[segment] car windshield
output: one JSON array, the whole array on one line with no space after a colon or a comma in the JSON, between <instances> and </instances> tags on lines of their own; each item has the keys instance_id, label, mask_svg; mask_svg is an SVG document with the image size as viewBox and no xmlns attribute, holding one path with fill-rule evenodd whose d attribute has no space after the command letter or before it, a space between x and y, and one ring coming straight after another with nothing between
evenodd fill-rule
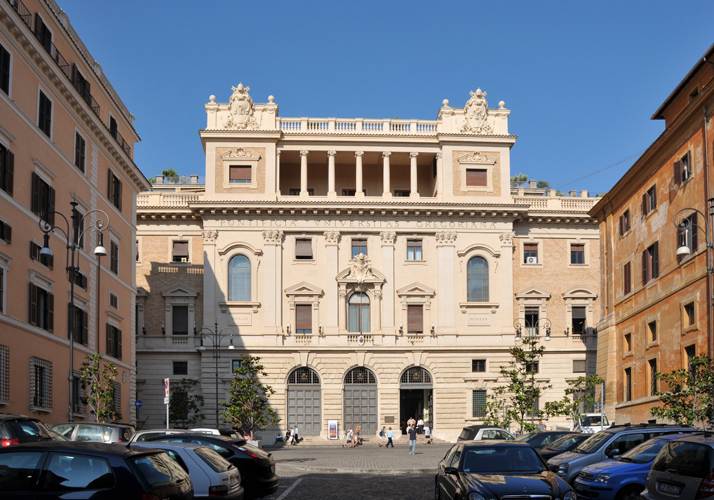
<instances>
[{"instance_id":1,"label":"car windshield","mask_svg":"<svg viewBox=\"0 0 714 500\"><path fill-rule=\"evenodd\" d=\"M516 437L516 441L528 442L539 433L537 432L531 432L523 435L517 438Z\"/></svg>"},{"instance_id":2,"label":"car windshield","mask_svg":"<svg viewBox=\"0 0 714 500\"><path fill-rule=\"evenodd\" d=\"M226 460L213 450L207 447L199 447L194 450L195 454L197 455L216 472L226 472L232 467L231 463Z\"/></svg>"},{"instance_id":3,"label":"car windshield","mask_svg":"<svg viewBox=\"0 0 714 500\"><path fill-rule=\"evenodd\" d=\"M461 440L468 440L472 434L472 431L468 428L464 428L461 433L458 439Z\"/></svg>"},{"instance_id":4,"label":"car windshield","mask_svg":"<svg viewBox=\"0 0 714 500\"><path fill-rule=\"evenodd\" d=\"M626 462L631 462L639 464L645 464L653 461L661 449L669 440L663 439L652 439L647 441L646 441L635 447L620 456L618 460Z\"/></svg>"},{"instance_id":5,"label":"car windshield","mask_svg":"<svg viewBox=\"0 0 714 500\"><path fill-rule=\"evenodd\" d=\"M602 432L602 431L593 435L587 439L582 443L574 450L575 452L588 454L593 453L599 450L610 437L612 437L612 433L608 432Z\"/></svg>"},{"instance_id":6,"label":"car windshield","mask_svg":"<svg viewBox=\"0 0 714 500\"><path fill-rule=\"evenodd\" d=\"M19 439L40 440L55 440L54 434L51 433L42 423L33 421L28 419L29 420L15 420L7 421L6 424L11 430L14 435Z\"/></svg>"},{"instance_id":7,"label":"car windshield","mask_svg":"<svg viewBox=\"0 0 714 500\"><path fill-rule=\"evenodd\" d=\"M561 437L549 444L543 448L554 451L562 451L566 449L582 438L577 435L567 435Z\"/></svg>"},{"instance_id":8,"label":"car windshield","mask_svg":"<svg viewBox=\"0 0 714 500\"><path fill-rule=\"evenodd\" d=\"M539 474L546 469L533 448L525 446L496 446L465 447L463 454L463 464L462 471L474 474Z\"/></svg>"},{"instance_id":9,"label":"car windshield","mask_svg":"<svg viewBox=\"0 0 714 500\"><path fill-rule=\"evenodd\" d=\"M581 427L597 426L601 425L601 415L590 415L581 417ZM606 416L602 416L605 418L603 420L606 426L610 424Z\"/></svg>"}]
</instances>

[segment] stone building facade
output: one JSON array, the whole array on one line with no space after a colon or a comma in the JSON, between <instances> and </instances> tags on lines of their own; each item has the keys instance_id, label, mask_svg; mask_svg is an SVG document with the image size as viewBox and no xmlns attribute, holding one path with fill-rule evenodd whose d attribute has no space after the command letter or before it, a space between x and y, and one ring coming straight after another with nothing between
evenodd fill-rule
<instances>
[{"instance_id":1,"label":"stone building facade","mask_svg":"<svg viewBox=\"0 0 714 500\"><path fill-rule=\"evenodd\" d=\"M227 103L217 103L214 95L206 105L207 126L199 132L206 154L205 184L157 185L138 199L138 326L138 397L144 404L139 420L153 426L165 422L161 379L199 379L207 423L214 422L216 404L214 346L206 339L201 352L200 328L216 328L228 335L220 345L218 399L225 400L233 361L245 352L260 357L276 394L270 398L282 421L261 435L268 442L288 426L298 425L303 435L327 436L329 419L338 421L340 435L357 424L368 434L388 425L398 432L410 416L425 418L437 436L453 440L465 423L480 422L486 393L498 383L500 366L507 363L518 333L538 335L548 345L538 376L554 384L546 399L560 399L567 380L594 370L599 268L597 225L587 212L597 200L584 193L574 197L510 190L510 151L517 138L508 132L508 111L503 102L489 110L485 91L472 92L464 108L453 108L445 99L436 120L281 118L272 95L265 104L253 103L248 87L237 86Z\"/></svg>"},{"instance_id":2,"label":"stone building facade","mask_svg":"<svg viewBox=\"0 0 714 500\"><path fill-rule=\"evenodd\" d=\"M621 422L639 423L653 419L650 410L658 401L657 390L664 390L653 375L657 372L665 373L688 366L689 358L702 354L713 357L711 310L711 276L707 271L707 231L711 231L708 202L712 197L712 129L711 112L714 107L713 68L710 62L714 48L710 48L651 118L665 120L665 130L589 214L600 220L603 298L600 315L598 355L598 371L606 380L606 410L611 419ZM693 230L683 236L677 226L685 217ZM676 252L683 244L690 248L690 255L680 256Z\"/></svg>"}]
</instances>

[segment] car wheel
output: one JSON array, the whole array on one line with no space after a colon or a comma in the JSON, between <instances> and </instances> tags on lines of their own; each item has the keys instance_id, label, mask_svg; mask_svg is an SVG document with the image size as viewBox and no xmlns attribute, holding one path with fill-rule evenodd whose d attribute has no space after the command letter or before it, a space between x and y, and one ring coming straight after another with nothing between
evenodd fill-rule
<instances>
[{"instance_id":1,"label":"car wheel","mask_svg":"<svg viewBox=\"0 0 714 500\"><path fill-rule=\"evenodd\" d=\"M616 496L616 500L640 500L640 493L645 489L638 486L632 486L628 487L622 489Z\"/></svg>"}]
</instances>

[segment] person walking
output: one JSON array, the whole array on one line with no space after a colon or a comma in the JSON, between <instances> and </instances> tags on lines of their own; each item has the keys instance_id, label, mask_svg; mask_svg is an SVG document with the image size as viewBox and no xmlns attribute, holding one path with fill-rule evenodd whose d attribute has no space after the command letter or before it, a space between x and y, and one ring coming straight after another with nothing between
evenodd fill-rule
<instances>
[{"instance_id":1,"label":"person walking","mask_svg":"<svg viewBox=\"0 0 714 500\"><path fill-rule=\"evenodd\" d=\"M345 447L343 446L347 445L347 447L352 447L353 430L354 429L350 428L346 436L346 443L345 443L341 446Z\"/></svg>"},{"instance_id":2,"label":"person walking","mask_svg":"<svg viewBox=\"0 0 714 500\"><path fill-rule=\"evenodd\" d=\"M299 430L297 424L294 428L294 436L296 446L298 443L299 445Z\"/></svg>"},{"instance_id":3,"label":"person walking","mask_svg":"<svg viewBox=\"0 0 714 500\"><path fill-rule=\"evenodd\" d=\"M292 445L296 445L295 438L295 428L293 427L291 427L290 434L290 444Z\"/></svg>"},{"instance_id":4,"label":"person walking","mask_svg":"<svg viewBox=\"0 0 714 500\"><path fill-rule=\"evenodd\" d=\"M433 442L431 436L431 431L429 426L425 424L424 431L424 444L433 444Z\"/></svg>"},{"instance_id":5,"label":"person walking","mask_svg":"<svg viewBox=\"0 0 714 500\"><path fill-rule=\"evenodd\" d=\"M409 444L410 454L415 454L416 447L417 433L416 426L417 425L413 424L412 425L408 430L408 440Z\"/></svg>"},{"instance_id":6,"label":"person walking","mask_svg":"<svg viewBox=\"0 0 714 500\"><path fill-rule=\"evenodd\" d=\"M394 437L392 429L392 427L390 427L386 434L387 438L387 443L384 448L388 448L391 444L392 448L394 448L393 437Z\"/></svg>"},{"instance_id":7,"label":"person walking","mask_svg":"<svg viewBox=\"0 0 714 500\"><path fill-rule=\"evenodd\" d=\"M424 422L422 418L420 416L420 418L417 422L417 430L418 434L422 434L423 432L424 426Z\"/></svg>"},{"instance_id":8,"label":"person walking","mask_svg":"<svg viewBox=\"0 0 714 500\"><path fill-rule=\"evenodd\" d=\"M355 432L353 440L353 447L355 447L359 445L362 445L362 440L360 434L361 429L360 425L355 427Z\"/></svg>"},{"instance_id":9,"label":"person walking","mask_svg":"<svg viewBox=\"0 0 714 500\"><path fill-rule=\"evenodd\" d=\"M408 431L412 426L412 425L416 423L416 419L415 421L413 417L410 417L407 422L407 427L406 425L405 433L408 433Z\"/></svg>"},{"instance_id":10,"label":"person walking","mask_svg":"<svg viewBox=\"0 0 714 500\"><path fill-rule=\"evenodd\" d=\"M386 440L386 427L384 427L380 430L379 437L380 435L380 440L379 447L381 447L385 444Z\"/></svg>"}]
</instances>

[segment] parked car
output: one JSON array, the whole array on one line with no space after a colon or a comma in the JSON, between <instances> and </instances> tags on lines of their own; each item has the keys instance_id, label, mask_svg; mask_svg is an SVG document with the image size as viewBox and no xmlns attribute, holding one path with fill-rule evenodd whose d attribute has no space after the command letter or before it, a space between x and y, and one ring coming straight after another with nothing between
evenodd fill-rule
<instances>
[{"instance_id":1,"label":"parked car","mask_svg":"<svg viewBox=\"0 0 714 500\"><path fill-rule=\"evenodd\" d=\"M241 500L244 495L244 489L241 483L241 475L237 468L209 447L193 443L140 442L126 445L133 449L159 449L163 451L178 463L190 476L194 491L194 498L205 498L219 496L227 500Z\"/></svg>"},{"instance_id":2,"label":"parked car","mask_svg":"<svg viewBox=\"0 0 714 500\"><path fill-rule=\"evenodd\" d=\"M569 431L538 431L525 434L515 439L518 441L526 442L535 448L540 448L553 442L563 436L573 434Z\"/></svg>"},{"instance_id":3,"label":"parked car","mask_svg":"<svg viewBox=\"0 0 714 500\"><path fill-rule=\"evenodd\" d=\"M536 450L546 462L550 459L562 453L572 450L585 440L592 436L590 434L574 433L570 433L563 436L542 448L536 448Z\"/></svg>"},{"instance_id":4,"label":"parked car","mask_svg":"<svg viewBox=\"0 0 714 500\"><path fill-rule=\"evenodd\" d=\"M616 425L592 435L571 451L563 453L548 460L548 467L571 485L584 467L600 462L618 457L646 440L666 434L677 433L690 433L696 430L686 425L681 426L661 424L641 424L632 426L628 425Z\"/></svg>"},{"instance_id":5,"label":"parked car","mask_svg":"<svg viewBox=\"0 0 714 500\"><path fill-rule=\"evenodd\" d=\"M238 468L241 475L246 499L260 498L271 494L278 490L279 478L275 473L275 460L270 453L249 444L244 439L232 438L224 436L185 433L156 437L146 441L146 443L159 442L181 442L194 443L210 447L220 455Z\"/></svg>"},{"instance_id":6,"label":"parked car","mask_svg":"<svg viewBox=\"0 0 714 500\"><path fill-rule=\"evenodd\" d=\"M39 419L28 417L24 415L5 413L0 413L0 445L3 447L33 442L46 441L52 441L56 440L54 435Z\"/></svg>"},{"instance_id":7,"label":"parked car","mask_svg":"<svg viewBox=\"0 0 714 500\"><path fill-rule=\"evenodd\" d=\"M490 440L496 439L503 440L512 440L516 439L513 435L501 428L496 426L478 425L471 425L463 428L461 433L456 441L467 441Z\"/></svg>"},{"instance_id":8,"label":"parked car","mask_svg":"<svg viewBox=\"0 0 714 500\"><path fill-rule=\"evenodd\" d=\"M459 442L451 448L439 463L435 481L435 500L514 498L532 498L576 500L576 494L565 481L549 470L544 462L531 446L526 443L514 441L497 440L491 441Z\"/></svg>"},{"instance_id":9,"label":"parked car","mask_svg":"<svg viewBox=\"0 0 714 500\"><path fill-rule=\"evenodd\" d=\"M244 438L239 434L232 430L221 429L211 428L192 428L187 431L215 435L221 435L236 438Z\"/></svg>"},{"instance_id":10,"label":"parked car","mask_svg":"<svg viewBox=\"0 0 714 500\"><path fill-rule=\"evenodd\" d=\"M601 500L637 500L645 487L647 476L655 458L665 444L673 440L682 438L682 434L673 434L671 435L663 435L644 442L625 453L615 460L609 460L585 467L575 480L574 485L577 494L586 498L597 498Z\"/></svg>"},{"instance_id":11,"label":"parked car","mask_svg":"<svg viewBox=\"0 0 714 500\"><path fill-rule=\"evenodd\" d=\"M22 444L0 449L0 491L4 500L15 500L33 498L52 500L61 498L114 500L135 499L155 500L160 498L170 500L191 500L193 496L192 483L187 473L163 451L144 449L129 449L125 446L92 442L61 442L53 441Z\"/></svg>"},{"instance_id":12,"label":"parked car","mask_svg":"<svg viewBox=\"0 0 714 500\"><path fill-rule=\"evenodd\" d=\"M126 424L82 423L73 422L53 425L52 429L71 441L93 441L118 444L129 442L130 438L136 431L133 425Z\"/></svg>"},{"instance_id":13,"label":"parked car","mask_svg":"<svg viewBox=\"0 0 714 500\"><path fill-rule=\"evenodd\" d=\"M672 500L709 499L714 497L714 438L710 433L688 436L666 443L653 462L642 498L649 500Z\"/></svg>"},{"instance_id":14,"label":"parked car","mask_svg":"<svg viewBox=\"0 0 714 500\"><path fill-rule=\"evenodd\" d=\"M596 413L587 413L579 416L578 418L571 421L571 431L587 433L592 434L608 428L611 426L607 416Z\"/></svg>"},{"instance_id":15,"label":"parked car","mask_svg":"<svg viewBox=\"0 0 714 500\"><path fill-rule=\"evenodd\" d=\"M129 444L137 442L143 442L151 439L156 437L163 436L169 434L184 434L188 432L186 429L148 429L135 432L129 440Z\"/></svg>"}]
</instances>

